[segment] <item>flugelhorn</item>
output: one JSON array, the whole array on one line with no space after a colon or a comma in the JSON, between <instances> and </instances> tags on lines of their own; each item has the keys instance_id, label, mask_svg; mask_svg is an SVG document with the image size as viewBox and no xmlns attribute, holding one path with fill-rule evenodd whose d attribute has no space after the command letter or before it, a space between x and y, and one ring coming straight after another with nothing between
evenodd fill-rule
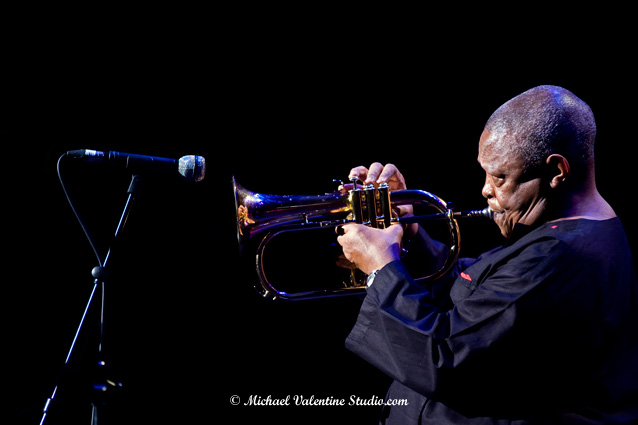
<instances>
[{"instance_id":1,"label":"flugelhorn","mask_svg":"<svg viewBox=\"0 0 638 425\"><path fill-rule=\"evenodd\" d=\"M265 297L274 299L297 300L362 294L365 290L366 275L352 267L348 269L331 264L340 271L327 273L340 282L322 282L318 284L307 284L307 275L314 272L288 273L293 282L285 286L273 281L271 275L287 275L276 267L269 267L267 261L279 260L282 265L287 261L284 255L276 250L273 245L285 246L286 242L277 242L286 236L299 234L305 237L312 234L321 235L321 239L328 242L332 250L338 251L335 232L342 225L354 222L379 228L397 224L441 222L447 231L449 248L444 264L434 271L416 279L421 280L435 280L446 274L458 259L460 247L459 227L456 219L460 217L475 217L492 218L492 212L487 208L483 210L454 212L452 206L433 194L423 190L410 189L391 192L388 184L360 186L354 178L351 190L339 190L321 195L279 195L261 194L247 190L237 183L233 176L233 184L236 212L238 242L243 258L254 256L256 272L260 285L255 288ZM432 214L415 215L400 217L392 213L395 207L406 204L423 205L433 210ZM303 254L306 247L292 247L291 252L303 255L292 262L304 262Z\"/></svg>"}]
</instances>

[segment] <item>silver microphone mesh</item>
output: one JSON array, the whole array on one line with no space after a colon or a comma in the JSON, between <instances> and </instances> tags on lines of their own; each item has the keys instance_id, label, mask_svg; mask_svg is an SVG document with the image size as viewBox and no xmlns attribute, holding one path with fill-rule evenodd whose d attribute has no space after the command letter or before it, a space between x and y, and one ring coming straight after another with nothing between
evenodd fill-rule
<instances>
[{"instance_id":1,"label":"silver microphone mesh","mask_svg":"<svg viewBox=\"0 0 638 425\"><path fill-rule=\"evenodd\" d=\"M189 181L199 182L204 179L205 175L206 168L205 159L203 156L193 155L188 155L180 158L178 162L178 169L179 173L183 176Z\"/></svg>"}]
</instances>

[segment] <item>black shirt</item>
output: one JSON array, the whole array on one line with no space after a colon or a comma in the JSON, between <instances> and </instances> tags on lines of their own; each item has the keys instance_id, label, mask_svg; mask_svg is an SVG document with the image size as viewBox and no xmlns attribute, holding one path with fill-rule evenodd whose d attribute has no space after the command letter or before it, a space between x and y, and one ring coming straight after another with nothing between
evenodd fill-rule
<instances>
[{"instance_id":1,"label":"black shirt","mask_svg":"<svg viewBox=\"0 0 638 425\"><path fill-rule=\"evenodd\" d=\"M384 407L383 418L387 423L460 424L614 423L636 417L638 410L638 289L631 255L620 219L601 221L577 219L547 223L535 228L517 226L507 244L483 255L475 261L461 261L442 290L440 281L436 287L424 287L414 281L400 261L391 262L378 273L364 300L358 319L346 342L348 348L396 380L388 391L387 399L407 399L409 405Z\"/></svg>"}]
</instances>

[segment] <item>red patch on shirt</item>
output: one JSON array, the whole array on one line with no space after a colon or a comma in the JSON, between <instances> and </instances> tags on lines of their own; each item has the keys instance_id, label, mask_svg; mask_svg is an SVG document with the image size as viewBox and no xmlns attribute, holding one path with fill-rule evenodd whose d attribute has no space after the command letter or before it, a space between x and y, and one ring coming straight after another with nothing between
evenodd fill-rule
<instances>
[{"instance_id":1,"label":"red patch on shirt","mask_svg":"<svg viewBox=\"0 0 638 425\"><path fill-rule=\"evenodd\" d=\"M550 227L552 228L550 229L555 229L559 226L556 225L554 225Z\"/></svg>"},{"instance_id":2,"label":"red patch on shirt","mask_svg":"<svg viewBox=\"0 0 638 425\"><path fill-rule=\"evenodd\" d=\"M467 274L463 272L461 272L460 276L465 279L469 281L472 281L472 278Z\"/></svg>"}]
</instances>

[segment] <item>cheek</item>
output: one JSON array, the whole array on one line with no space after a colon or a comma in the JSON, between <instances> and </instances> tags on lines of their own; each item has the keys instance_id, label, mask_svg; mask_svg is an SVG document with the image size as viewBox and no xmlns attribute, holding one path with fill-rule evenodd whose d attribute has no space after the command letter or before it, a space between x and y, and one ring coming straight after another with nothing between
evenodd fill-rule
<instances>
[{"instance_id":1,"label":"cheek","mask_svg":"<svg viewBox=\"0 0 638 425\"><path fill-rule=\"evenodd\" d=\"M498 209L500 213L495 215L495 221L503 232L505 227L511 227L511 220L514 220L522 206L519 198L513 193L503 190L495 191L495 195L494 197L496 201Z\"/></svg>"},{"instance_id":2,"label":"cheek","mask_svg":"<svg viewBox=\"0 0 638 425\"><path fill-rule=\"evenodd\" d=\"M520 200L515 196L509 194L505 194L497 198L500 206L506 212L512 212L516 211L520 208L521 204Z\"/></svg>"},{"instance_id":3,"label":"cheek","mask_svg":"<svg viewBox=\"0 0 638 425\"><path fill-rule=\"evenodd\" d=\"M499 188L494 191L494 199L502 211L506 211L511 209L514 203L512 193L506 189Z\"/></svg>"},{"instance_id":4,"label":"cheek","mask_svg":"<svg viewBox=\"0 0 638 425\"><path fill-rule=\"evenodd\" d=\"M514 215L515 216L523 214L527 212L529 208L533 205L538 198L539 188L539 181L534 180L503 188L498 191L495 196L501 208L510 216Z\"/></svg>"}]
</instances>

